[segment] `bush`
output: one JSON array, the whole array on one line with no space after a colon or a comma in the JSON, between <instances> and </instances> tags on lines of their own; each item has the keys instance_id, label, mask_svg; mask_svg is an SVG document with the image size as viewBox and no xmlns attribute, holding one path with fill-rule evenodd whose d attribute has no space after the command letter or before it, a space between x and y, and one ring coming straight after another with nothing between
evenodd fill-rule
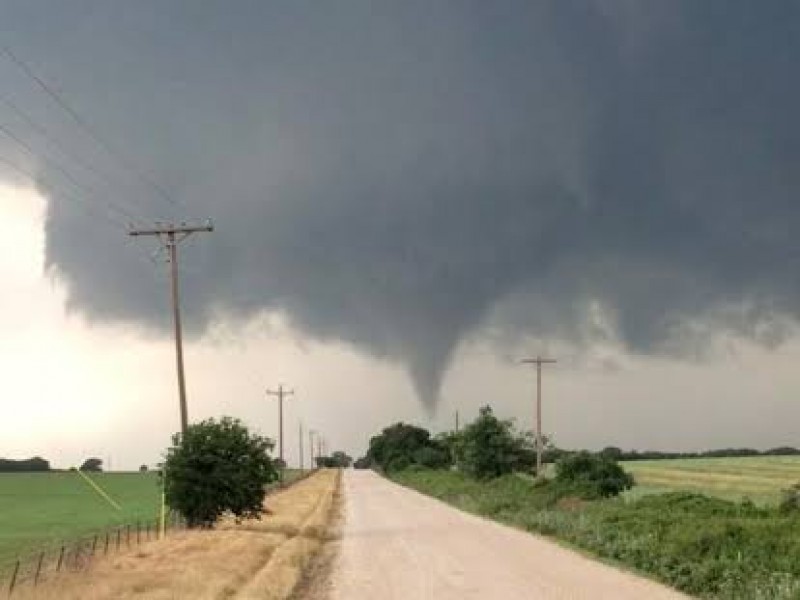
<instances>
[{"instance_id":1,"label":"bush","mask_svg":"<svg viewBox=\"0 0 800 600\"><path fill-rule=\"evenodd\" d=\"M211 419L190 426L184 435L176 434L173 438L173 446L169 448L163 468L163 478L168 505L182 515L190 527L211 527L223 513L229 511L238 518L259 518L263 511L265 485L278 479L278 471L269 453L275 445L271 440L251 433L239 420L225 417L218 421Z\"/></svg>"},{"instance_id":2,"label":"bush","mask_svg":"<svg viewBox=\"0 0 800 600\"><path fill-rule=\"evenodd\" d=\"M787 514L800 510L800 482L783 491L779 509L782 514Z\"/></svg>"},{"instance_id":3,"label":"bush","mask_svg":"<svg viewBox=\"0 0 800 600\"><path fill-rule=\"evenodd\" d=\"M630 489L634 484L633 476L627 472L611 458L592 454L585 451L566 456L556 463L556 483L576 486L580 496L587 499L616 496L626 489Z\"/></svg>"},{"instance_id":4,"label":"bush","mask_svg":"<svg viewBox=\"0 0 800 600\"><path fill-rule=\"evenodd\" d=\"M447 468L450 464L450 457L446 450L430 446L426 446L417 450L413 455L414 463L422 467L430 469L440 469Z\"/></svg>"},{"instance_id":5,"label":"bush","mask_svg":"<svg viewBox=\"0 0 800 600\"><path fill-rule=\"evenodd\" d=\"M103 461L98 458L87 458L81 466L79 470L87 472L102 472L102 465Z\"/></svg>"},{"instance_id":6,"label":"bush","mask_svg":"<svg viewBox=\"0 0 800 600\"><path fill-rule=\"evenodd\" d=\"M458 453L460 460L460 467L468 474L477 479L491 479L516 471L531 470L535 462L535 453L529 438L515 433L511 421L503 421L494 416L491 408L487 406L480 409L479 417L465 428L460 437Z\"/></svg>"},{"instance_id":7,"label":"bush","mask_svg":"<svg viewBox=\"0 0 800 600\"><path fill-rule=\"evenodd\" d=\"M402 470L414 464L436 468L447 468L450 463L450 453L442 441L431 439L430 433L423 428L402 423L398 423L384 429L381 434L371 438L366 458L371 465L377 466L385 471Z\"/></svg>"}]
</instances>

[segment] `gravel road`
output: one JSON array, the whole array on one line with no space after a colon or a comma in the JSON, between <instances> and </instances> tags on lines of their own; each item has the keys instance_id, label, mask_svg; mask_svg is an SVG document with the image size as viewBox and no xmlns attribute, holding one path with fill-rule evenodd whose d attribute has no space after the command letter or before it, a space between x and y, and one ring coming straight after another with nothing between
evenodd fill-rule
<instances>
[{"instance_id":1,"label":"gravel road","mask_svg":"<svg viewBox=\"0 0 800 600\"><path fill-rule=\"evenodd\" d=\"M683 595L650 581L591 560L539 537L469 515L418 493L392 483L369 471L347 470L344 476L345 511L339 555L333 566L329 583L329 596L336 600L367 600L570 599L656 600L685 599Z\"/></svg>"}]
</instances>

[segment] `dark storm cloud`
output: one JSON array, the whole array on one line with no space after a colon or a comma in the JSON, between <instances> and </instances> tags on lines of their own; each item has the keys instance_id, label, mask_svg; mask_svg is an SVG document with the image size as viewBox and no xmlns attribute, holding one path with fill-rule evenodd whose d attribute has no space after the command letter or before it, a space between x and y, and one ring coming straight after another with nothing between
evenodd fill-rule
<instances>
[{"instance_id":1,"label":"dark storm cloud","mask_svg":"<svg viewBox=\"0 0 800 600\"><path fill-rule=\"evenodd\" d=\"M766 323L797 314L800 127L800 89L794 71L800 59L800 8L795 1L557 2L249 3L83 3L9 6L3 25L8 43L56 85L100 131L186 208L178 211L120 168L119 185L107 194L145 217L213 216L218 232L190 242L185 280L188 315L197 331L218 312L244 317L266 308L282 310L311 337L344 341L406 365L422 398L432 404L456 343L483 323L490 311L515 294L529 299L529 314L511 310L506 321L530 328L530 334L577 338L590 303L604 307L621 338L635 351L656 352L689 322L703 322L773 341ZM95 318L161 324L166 316L164 290L132 244L70 204L54 200L48 215L48 260L69 284L71 304ZM117 167L7 65L2 66L9 92L79 151L110 173Z\"/></svg>"}]
</instances>

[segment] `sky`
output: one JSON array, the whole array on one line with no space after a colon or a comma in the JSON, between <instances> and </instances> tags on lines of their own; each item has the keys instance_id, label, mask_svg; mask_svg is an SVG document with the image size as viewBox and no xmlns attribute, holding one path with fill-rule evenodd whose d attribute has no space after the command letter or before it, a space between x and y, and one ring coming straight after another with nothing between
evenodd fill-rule
<instances>
[{"instance_id":1,"label":"sky","mask_svg":"<svg viewBox=\"0 0 800 600\"><path fill-rule=\"evenodd\" d=\"M297 392L286 403L286 456L297 462L299 421L324 433L330 447L361 455L371 434L400 419L440 430L452 427L456 410L468 421L484 403L532 428L534 378L517 359L542 353L560 360L545 372L544 428L560 446L675 449L796 444L798 335L798 177L800 85L791 74L800 54L800 9L795 2L597 0L521 2L98 2L55 3L4 0L0 63L0 219L6 225L0 267L4 289L0 349L4 386L0 456L43 455L64 467L96 454L118 469L156 463L179 423L166 266L155 242L126 236L128 226L213 219L215 230L185 239L180 248L190 420L230 414L274 438L278 409L264 391L283 383Z\"/></svg>"}]
</instances>

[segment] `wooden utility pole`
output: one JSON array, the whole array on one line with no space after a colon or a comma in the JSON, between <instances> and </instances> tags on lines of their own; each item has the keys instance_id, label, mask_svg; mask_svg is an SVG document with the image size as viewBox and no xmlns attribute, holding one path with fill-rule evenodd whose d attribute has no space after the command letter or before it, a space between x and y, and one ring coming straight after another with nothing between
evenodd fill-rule
<instances>
[{"instance_id":1,"label":"wooden utility pole","mask_svg":"<svg viewBox=\"0 0 800 600\"><path fill-rule=\"evenodd\" d=\"M294 395L294 391L284 389L282 385L280 385L277 391L269 390L266 391L267 395L270 395L278 397L279 403L279 457L284 466L281 470L281 475L285 467L284 452L283 416L283 398L289 396Z\"/></svg>"},{"instance_id":2,"label":"wooden utility pole","mask_svg":"<svg viewBox=\"0 0 800 600\"><path fill-rule=\"evenodd\" d=\"M459 433L460 428L459 425L459 412L457 409L455 412L455 432L458 433Z\"/></svg>"},{"instance_id":3,"label":"wooden utility pole","mask_svg":"<svg viewBox=\"0 0 800 600\"><path fill-rule=\"evenodd\" d=\"M301 420L299 423L299 438L298 436L299 444L299 466L301 473L304 469L304 459L303 436L303 425Z\"/></svg>"},{"instance_id":4,"label":"wooden utility pole","mask_svg":"<svg viewBox=\"0 0 800 600\"><path fill-rule=\"evenodd\" d=\"M545 358L538 356L535 358L527 359L523 359L519 362L526 364L535 364L537 371L537 392L536 415L536 477L542 477L542 434L541 383L542 364L555 364L557 359Z\"/></svg>"},{"instance_id":5,"label":"wooden utility pole","mask_svg":"<svg viewBox=\"0 0 800 600\"><path fill-rule=\"evenodd\" d=\"M316 467L314 460L314 435L316 431L310 428L308 432L309 438L310 463L310 467L312 470Z\"/></svg>"},{"instance_id":6,"label":"wooden utility pole","mask_svg":"<svg viewBox=\"0 0 800 600\"><path fill-rule=\"evenodd\" d=\"M142 236L152 236L158 238L167 250L170 265L171 285L171 292L176 350L176 363L177 369L182 435L186 433L188 426L188 416L182 342L182 331L180 309L177 245L193 233L200 232L212 232L214 228L210 220L203 226L194 226L183 223L179 225L169 224L159 224L149 229L130 229L128 234L135 237Z\"/></svg>"}]
</instances>

